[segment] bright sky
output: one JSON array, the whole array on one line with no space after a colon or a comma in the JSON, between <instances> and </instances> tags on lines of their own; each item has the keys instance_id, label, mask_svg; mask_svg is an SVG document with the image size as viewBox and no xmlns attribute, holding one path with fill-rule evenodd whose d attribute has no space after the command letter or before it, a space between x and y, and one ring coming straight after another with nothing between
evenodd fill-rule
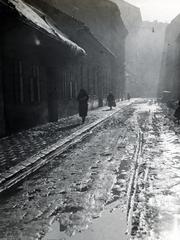
<instances>
[{"instance_id":1,"label":"bright sky","mask_svg":"<svg viewBox=\"0 0 180 240\"><path fill-rule=\"evenodd\" d=\"M163 22L169 22L179 14L180 14L180 0L125 0L128 2L141 8L141 12L142 14L143 20L151 20L149 21L157 20Z\"/></svg>"}]
</instances>

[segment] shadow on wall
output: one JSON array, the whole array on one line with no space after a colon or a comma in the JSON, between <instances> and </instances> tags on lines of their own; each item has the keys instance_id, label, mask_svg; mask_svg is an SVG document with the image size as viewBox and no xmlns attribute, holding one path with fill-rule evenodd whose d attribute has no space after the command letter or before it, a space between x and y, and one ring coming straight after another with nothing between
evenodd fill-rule
<instances>
[{"instance_id":1,"label":"shadow on wall","mask_svg":"<svg viewBox=\"0 0 180 240\"><path fill-rule=\"evenodd\" d=\"M42 124L46 123L48 118L48 114L46 106L46 104L42 104L44 105L36 105L27 107L23 105L14 107L10 106L9 107L7 111L8 115L7 120L8 133L10 134L13 132L18 132L18 131L23 129L27 129L31 127L35 126L38 124Z\"/></svg>"},{"instance_id":2,"label":"shadow on wall","mask_svg":"<svg viewBox=\"0 0 180 240\"><path fill-rule=\"evenodd\" d=\"M62 118L74 115L78 113L78 102L76 100L72 99L73 100L61 102L59 105L59 111L58 118ZM98 108L99 106L99 102L97 97L95 96L91 96L89 97L88 106L88 110L92 110ZM103 100L103 106L106 106L107 104L107 102L105 98Z\"/></svg>"}]
</instances>

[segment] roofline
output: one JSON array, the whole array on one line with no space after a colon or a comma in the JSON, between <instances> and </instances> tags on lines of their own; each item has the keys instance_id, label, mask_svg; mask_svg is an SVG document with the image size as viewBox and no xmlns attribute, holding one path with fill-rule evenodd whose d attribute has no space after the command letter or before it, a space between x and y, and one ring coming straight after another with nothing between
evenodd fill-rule
<instances>
[{"instance_id":1,"label":"roofline","mask_svg":"<svg viewBox=\"0 0 180 240\"><path fill-rule=\"evenodd\" d=\"M81 29L87 32L89 32L89 33L98 43L101 47L115 58L117 57L108 47L99 40L95 36L88 26L85 23L65 12L61 9L57 8L53 6L49 6L53 9L58 12L62 14L66 17L73 20L75 22L81 26ZM36 9L44 14L42 10L38 7L39 8L34 8ZM44 2L43 3L44 5L48 5L48 3ZM33 6L32 6L33 8L35 7ZM47 16L49 17L48 14ZM28 3L27 5L29 5Z\"/></svg>"},{"instance_id":2,"label":"roofline","mask_svg":"<svg viewBox=\"0 0 180 240\"><path fill-rule=\"evenodd\" d=\"M30 26L45 34L49 37L53 38L54 40L58 41L67 46L70 47L71 51L72 51L77 54L77 53L81 53L82 55L86 55L86 54L85 50L69 39L63 36L61 36L57 33L56 32L52 27L51 29L52 33L47 31L46 29L40 26L37 25L39 24L35 24L32 20L27 18L23 13L21 16L21 12L16 9L15 5L9 0L6 2L4 0L0 0L0 3L12 9L12 10L17 12L19 17L21 21ZM28 5L21 0L19 1L21 2L29 8L32 12L36 14L44 21L31 7L32 6ZM49 25L45 22L48 26L49 28Z\"/></svg>"},{"instance_id":3,"label":"roofline","mask_svg":"<svg viewBox=\"0 0 180 240\"><path fill-rule=\"evenodd\" d=\"M112 57L117 58L117 56L107 47L95 37L93 33L91 32L89 28L88 27L88 31L90 34L98 43L103 49L109 53Z\"/></svg>"}]
</instances>

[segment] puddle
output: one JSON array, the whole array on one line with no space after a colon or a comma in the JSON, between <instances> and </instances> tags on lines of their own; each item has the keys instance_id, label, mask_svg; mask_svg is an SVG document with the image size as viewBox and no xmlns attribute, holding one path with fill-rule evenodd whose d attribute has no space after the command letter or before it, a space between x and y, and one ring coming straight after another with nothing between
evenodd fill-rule
<instances>
[{"instance_id":1,"label":"puddle","mask_svg":"<svg viewBox=\"0 0 180 240\"><path fill-rule=\"evenodd\" d=\"M126 234L127 228L126 198L124 194L126 189L126 176L130 167L130 162L122 160L120 165L115 172L114 171L115 175L112 180L111 169L109 175L107 172L104 181L108 180L109 184L108 190L113 180L114 185L111 191L111 197L108 202L106 202L104 209L101 213L100 217L93 217L92 223L89 223L85 218L83 222L78 221L69 228L60 221L55 221L52 225L49 231L42 240L129 240L129 236ZM76 184L76 191L83 193L89 191L89 185L85 184L82 185L82 183ZM73 211L75 212L76 210L81 212L84 209L72 209L70 208L63 212L71 212L72 214L71 219L74 216ZM106 192L105 188L102 186L102 182L99 182L100 186L96 186L102 194L101 187ZM96 198L100 197L99 192ZM89 218L89 214L85 217ZM88 222L88 227L85 222ZM82 231L78 232L79 228ZM117 182L115 181L114 177L116 178ZM96 199L97 203L98 205L98 199ZM107 178L108 175L111 178ZM72 235L70 237L70 232ZM73 232L76 234L72 234ZM102 195L103 198L105 197Z\"/></svg>"},{"instance_id":2,"label":"puddle","mask_svg":"<svg viewBox=\"0 0 180 240\"><path fill-rule=\"evenodd\" d=\"M117 202L107 206L106 207L102 214L100 218L94 219L92 224L90 225L88 229L82 232L78 232L73 236L67 236L67 235L63 230L66 228L62 228L59 222L55 221L52 225L50 230L47 234L42 240L129 240L129 236L126 233L127 230L126 219L127 214L125 208L126 207L120 206L117 207Z\"/></svg>"}]
</instances>

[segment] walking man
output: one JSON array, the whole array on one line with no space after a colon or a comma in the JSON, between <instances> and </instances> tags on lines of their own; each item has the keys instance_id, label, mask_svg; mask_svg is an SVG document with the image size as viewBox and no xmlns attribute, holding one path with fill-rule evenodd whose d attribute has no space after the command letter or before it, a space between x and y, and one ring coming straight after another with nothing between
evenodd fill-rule
<instances>
[{"instance_id":1,"label":"walking man","mask_svg":"<svg viewBox=\"0 0 180 240\"><path fill-rule=\"evenodd\" d=\"M110 111L111 110L113 109L111 108L116 106L114 95L112 93L111 91L107 97L108 106L110 107Z\"/></svg>"},{"instance_id":2,"label":"walking man","mask_svg":"<svg viewBox=\"0 0 180 240\"><path fill-rule=\"evenodd\" d=\"M86 122L85 121L85 119L87 115L88 109L88 103L89 97L87 93L84 89L80 89L80 91L78 95L77 99L79 103L79 115L82 119L82 123Z\"/></svg>"}]
</instances>

